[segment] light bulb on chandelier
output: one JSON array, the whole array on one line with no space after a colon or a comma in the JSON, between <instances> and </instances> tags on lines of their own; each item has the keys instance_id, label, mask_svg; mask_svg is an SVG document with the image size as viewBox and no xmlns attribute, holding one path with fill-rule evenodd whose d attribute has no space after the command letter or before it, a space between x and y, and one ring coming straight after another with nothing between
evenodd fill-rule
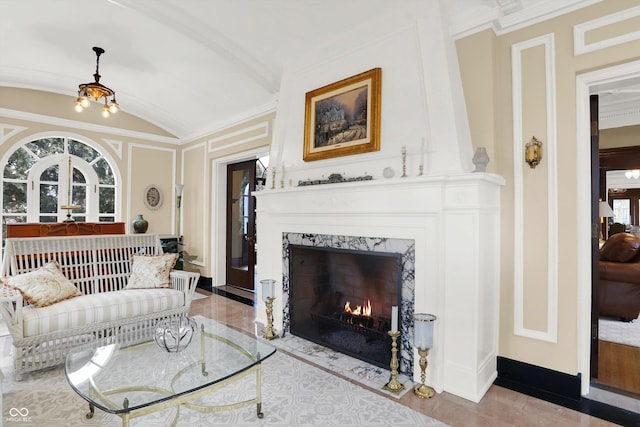
<instances>
[{"instance_id":1,"label":"light bulb on chandelier","mask_svg":"<svg viewBox=\"0 0 640 427\"><path fill-rule=\"evenodd\" d=\"M95 82L79 84L78 97L75 102L75 110L80 113L90 106L90 97L97 101L104 98L104 106L102 110L102 116L106 118L119 111L119 105L116 100L114 91L100 83L99 64L100 55L104 53L104 49L97 47L93 47L93 50L96 54L96 71L94 75ZM107 99L111 96L111 100Z\"/></svg>"}]
</instances>

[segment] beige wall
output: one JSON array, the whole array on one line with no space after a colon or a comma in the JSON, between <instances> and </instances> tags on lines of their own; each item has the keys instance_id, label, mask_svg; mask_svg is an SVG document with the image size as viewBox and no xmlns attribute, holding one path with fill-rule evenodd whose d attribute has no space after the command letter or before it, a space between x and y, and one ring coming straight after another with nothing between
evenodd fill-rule
<instances>
[{"instance_id":1,"label":"beige wall","mask_svg":"<svg viewBox=\"0 0 640 427\"><path fill-rule=\"evenodd\" d=\"M640 146L640 126L636 125L637 126L627 126L618 128L604 129L600 131L599 140L599 145L601 149L610 148L615 148L631 146Z\"/></svg>"},{"instance_id":2,"label":"beige wall","mask_svg":"<svg viewBox=\"0 0 640 427\"><path fill-rule=\"evenodd\" d=\"M225 283L225 247L226 235L225 231L226 165L256 158L268 155L272 137L272 131L275 113L270 112L251 118L190 142L182 146L181 176L184 184L183 209L183 231L185 242L185 249L195 260L188 268L199 272L207 277L211 277L214 285Z\"/></svg>"},{"instance_id":3,"label":"beige wall","mask_svg":"<svg viewBox=\"0 0 640 427\"><path fill-rule=\"evenodd\" d=\"M178 150L177 140L155 126L122 112L105 119L99 116L99 108L89 109L77 114L73 109L74 98L37 91L0 87L0 158L26 142L47 136L63 136L72 137L89 144L104 153L115 172L120 191L117 201L119 215L116 220L126 222L127 232L131 232L131 221L140 213L149 221L148 233L173 235L174 201L173 189L176 173L176 157ZM151 184L158 185L165 199L158 210L150 210L144 204L144 190ZM92 110L98 114L91 115Z\"/></svg>"},{"instance_id":4,"label":"beige wall","mask_svg":"<svg viewBox=\"0 0 640 427\"><path fill-rule=\"evenodd\" d=\"M120 191L118 220L127 223L127 232L131 231L131 222L140 213L149 221L148 233L175 235L179 229L184 237L186 253L194 262L186 265L186 269L198 271L206 277L214 276L214 282L224 283L224 205L226 164L252 159L268 154L271 141L275 113L271 112L244 120L213 133L186 143L179 140L156 126L121 111L107 119L101 117L99 108L90 108L78 114L73 109L75 98L32 90L0 87L0 158L19 144L42 137L54 135L71 136L95 146L110 159L115 170L119 172L117 176ZM163 203L159 209L151 210L144 205L144 191L152 184L159 187L163 195ZM179 228L174 185L179 183L184 184Z\"/></svg>"},{"instance_id":5,"label":"beige wall","mask_svg":"<svg viewBox=\"0 0 640 427\"><path fill-rule=\"evenodd\" d=\"M577 150L589 150L589 141L576 141L576 75L638 59L640 41L633 41L581 54L574 54L574 26L628 8L640 5L639 1L608 1L510 33L499 36L488 30L457 41L457 46L473 142L474 146L487 146L492 160L488 169L503 176L507 182L502 192L500 350L501 356L572 374L578 373L578 303L580 291L588 291L591 283L577 283L577 264L576 190ZM523 145L534 135L544 143L545 152L542 164L533 170L524 163ZM620 34L621 26L613 24L585 34L585 43L607 40ZM521 90L513 91L514 75L521 80ZM625 24L626 32L638 27Z\"/></svg>"}]
</instances>

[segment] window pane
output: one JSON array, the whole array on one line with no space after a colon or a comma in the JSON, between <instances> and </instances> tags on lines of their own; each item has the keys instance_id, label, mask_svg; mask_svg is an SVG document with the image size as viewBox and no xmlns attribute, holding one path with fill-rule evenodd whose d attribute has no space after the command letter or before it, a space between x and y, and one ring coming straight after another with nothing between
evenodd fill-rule
<instances>
[{"instance_id":1,"label":"window pane","mask_svg":"<svg viewBox=\"0 0 640 427\"><path fill-rule=\"evenodd\" d=\"M22 148L20 148L13 153L9 159L4 171L4 178L15 179L27 179L29 170L36 161L27 151Z\"/></svg>"},{"instance_id":2,"label":"window pane","mask_svg":"<svg viewBox=\"0 0 640 427\"><path fill-rule=\"evenodd\" d=\"M86 217L83 215L75 216L75 215L73 216L76 222L86 222Z\"/></svg>"},{"instance_id":3,"label":"window pane","mask_svg":"<svg viewBox=\"0 0 640 427\"><path fill-rule=\"evenodd\" d=\"M99 214L111 213L115 213L115 188L103 187L99 187Z\"/></svg>"},{"instance_id":4,"label":"window pane","mask_svg":"<svg viewBox=\"0 0 640 427\"><path fill-rule=\"evenodd\" d=\"M39 217L39 222L44 223L53 223L57 222L57 216L42 215L40 216Z\"/></svg>"},{"instance_id":5,"label":"window pane","mask_svg":"<svg viewBox=\"0 0 640 427\"><path fill-rule=\"evenodd\" d=\"M86 180L84 175L78 169L74 168L73 171L73 182L76 183L86 183Z\"/></svg>"},{"instance_id":6,"label":"window pane","mask_svg":"<svg viewBox=\"0 0 640 427\"><path fill-rule=\"evenodd\" d=\"M631 224L630 215L630 199L613 199L613 205L614 217L613 221L618 223L625 224Z\"/></svg>"},{"instance_id":7,"label":"window pane","mask_svg":"<svg viewBox=\"0 0 640 427\"><path fill-rule=\"evenodd\" d=\"M58 185L44 184L40 184L40 213L56 213L58 209Z\"/></svg>"},{"instance_id":8,"label":"window pane","mask_svg":"<svg viewBox=\"0 0 640 427\"><path fill-rule=\"evenodd\" d=\"M27 143L25 147L30 150L40 158L46 157L50 155L62 153L64 152L64 138L44 138L38 140Z\"/></svg>"},{"instance_id":9,"label":"window pane","mask_svg":"<svg viewBox=\"0 0 640 427\"><path fill-rule=\"evenodd\" d=\"M81 142L75 140L69 139L69 153L79 157L90 163L99 157L100 157L100 153L87 145Z\"/></svg>"},{"instance_id":10,"label":"window pane","mask_svg":"<svg viewBox=\"0 0 640 427\"><path fill-rule=\"evenodd\" d=\"M57 182L58 180L58 165L53 165L44 171L40 177L40 181L49 182Z\"/></svg>"},{"instance_id":11,"label":"window pane","mask_svg":"<svg viewBox=\"0 0 640 427\"><path fill-rule=\"evenodd\" d=\"M3 188L3 213L27 213L27 183L5 182Z\"/></svg>"},{"instance_id":12,"label":"window pane","mask_svg":"<svg viewBox=\"0 0 640 427\"><path fill-rule=\"evenodd\" d=\"M73 192L72 197L74 205L79 205L83 208L75 211L77 212L81 211L86 212L86 186L79 186L73 185Z\"/></svg>"},{"instance_id":13,"label":"window pane","mask_svg":"<svg viewBox=\"0 0 640 427\"><path fill-rule=\"evenodd\" d=\"M99 178L100 185L101 184L114 185L115 183L113 173L108 163L105 159L99 159L93 166L93 167Z\"/></svg>"},{"instance_id":14,"label":"window pane","mask_svg":"<svg viewBox=\"0 0 640 427\"><path fill-rule=\"evenodd\" d=\"M115 222L115 217L113 216L100 216L99 218L99 222Z\"/></svg>"}]
</instances>

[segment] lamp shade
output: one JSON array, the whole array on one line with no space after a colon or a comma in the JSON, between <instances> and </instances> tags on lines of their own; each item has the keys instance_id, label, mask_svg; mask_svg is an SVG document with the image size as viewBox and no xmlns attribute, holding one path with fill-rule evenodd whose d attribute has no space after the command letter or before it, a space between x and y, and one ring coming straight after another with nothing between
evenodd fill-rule
<instances>
[{"instance_id":1,"label":"lamp shade","mask_svg":"<svg viewBox=\"0 0 640 427\"><path fill-rule=\"evenodd\" d=\"M599 216L602 217L613 217L614 213L610 205L605 201L600 201L599 204Z\"/></svg>"},{"instance_id":2,"label":"lamp shade","mask_svg":"<svg viewBox=\"0 0 640 427\"><path fill-rule=\"evenodd\" d=\"M430 349L433 345L433 323L436 319L436 316L429 314L418 313L414 315L414 346L419 349Z\"/></svg>"}]
</instances>

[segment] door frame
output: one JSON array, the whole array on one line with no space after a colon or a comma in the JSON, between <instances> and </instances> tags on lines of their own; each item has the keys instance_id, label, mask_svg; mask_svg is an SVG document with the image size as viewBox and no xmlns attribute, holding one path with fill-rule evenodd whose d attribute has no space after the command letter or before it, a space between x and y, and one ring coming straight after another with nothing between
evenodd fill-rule
<instances>
[{"instance_id":1,"label":"door frame","mask_svg":"<svg viewBox=\"0 0 640 427\"><path fill-rule=\"evenodd\" d=\"M577 210L576 226L577 230L577 290L578 296L577 307L578 317L577 321L578 371L581 375L581 392L584 396L589 393L590 387L591 308L592 300L591 284L592 270L591 234L591 150L589 145L591 140L590 123L590 95L597 93L597 86L617 81L635 78L640 78L640 60L577 75L576 80L576 148Z\"/></svg>"},{"instance_id":2,"label":"door frame","mask_svg":"<svg viewBox=\"0 0 640 427\"><path fill-rule=\"evenodd\" d=\"M228 164L257 159L269 155L270 146L267 146L245 151L222 157L216 158L211 160L211 192L212 190L210 213L211 233L210 240L211 256L210 263L212 270L211 269L212 286L224 285L226 280L226 202L227 180L227 166Z\"/></svg>"},{"instance_id":3,"label":"door frame","mask_svg":"<svg viewBox=\"0 0 640 427\"><path fill-rule=\"evenodd\" d=\"M243 197L242 195L232 194L234 190L235 176L235 172L241 172L244 180L245 172L249 177L248 190L245 209L247 213L246 232L240 240L243 247L241 250L243 257L246 252L246 271L241 268L236 268L233 264L234 255L233 246L233 240L239 236L230 239L226 238L226 263L225 267L226 275L226 283L249 291L255 291L255 267L256 263L255 242L256 231L255 210L256 205L255 198L251 193L255 192L257 159L232 163L227 165L227 196L225 202L227 206L226 215L226 231L228 237L232 228L237 227L237 218L233 219L233 205L235 204L230 202L235 197ZM238 208L242 205L238 204ZM245 214L241 214L243 218ZM246 250L244 246L246 243Z\"/></svg>"}]
</instances>

